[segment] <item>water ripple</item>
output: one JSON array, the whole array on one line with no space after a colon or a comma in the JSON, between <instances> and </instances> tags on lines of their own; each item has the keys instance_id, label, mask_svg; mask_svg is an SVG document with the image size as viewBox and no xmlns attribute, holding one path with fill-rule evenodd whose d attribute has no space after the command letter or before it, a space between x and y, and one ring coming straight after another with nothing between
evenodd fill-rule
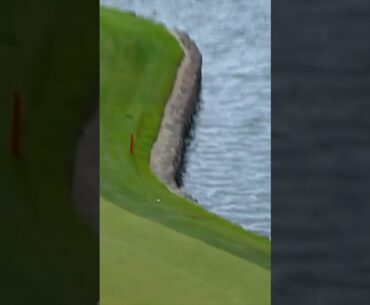
<instances>
[{"instance_id":1,"label":"water ripple","mask_svg":"<svg viewBox=\"0 0 370 305\"><path fill-rule=\"evenodd\" d=\"M202 86L202 96L201 109L195 123L195 129L192 133L193 137L186 155L186 172L184 176L184 190L209 210L231 220L247 229L256 231L270 237L270 52L270 0L203 0L102 0L104 4L111 5L135 12L188 32L197 43L203 55Z\"/></svg>"}]
</instances>

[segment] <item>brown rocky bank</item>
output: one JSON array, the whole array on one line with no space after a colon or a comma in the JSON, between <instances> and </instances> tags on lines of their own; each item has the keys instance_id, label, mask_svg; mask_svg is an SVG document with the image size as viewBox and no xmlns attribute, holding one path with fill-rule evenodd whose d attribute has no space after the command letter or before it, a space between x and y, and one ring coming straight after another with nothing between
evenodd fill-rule
<instances>
[{"instance_id":1,"label":"brown rocky bank","mask_svg":"<svg viewBox=\"0 0 370 305\"><path fill-rule=\"evenodd\" d=\"M153 172L162 182L166 184L171 191L181 195L182 194L179 188L181 183L181 176L183 165L183 160L185 145L185 139L192 125L192 120L198 104L201 85L201 76L202 56L197 46L186 33L175 30L172 32L181 45L184 51L184 55L178 69L172 92L168 100L164 110L160 128L157 138L152 148L150 158L150 166Z\"/></svg>"}]
</instances>

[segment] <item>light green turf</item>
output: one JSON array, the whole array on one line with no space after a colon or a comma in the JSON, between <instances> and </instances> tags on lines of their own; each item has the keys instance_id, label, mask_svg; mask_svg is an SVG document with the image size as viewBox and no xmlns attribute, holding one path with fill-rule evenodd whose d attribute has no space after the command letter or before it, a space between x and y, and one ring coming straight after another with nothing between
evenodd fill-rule
<instances>
[{"instance_id":1,"label":"light green turf","mask_svg":"<svg viewBox=\"0 0 370 305\"><path fill-rule=\"evenodd\" d=\"M267 239L245 231L240 227L206 211L196 204L172 194L151 172L149 165L150 150L158 132L162 113L165 103L170 94L178 65L182 57L182 50L175 38L163 27L132 15L101 7L100 32L100 144L101 216L100 221L101 243L100 251L101 265L101 305L126 304L148 305L153 304L205 304L246 304L261 305L270 303L270 243ZM130 132L135 134L136 144L134 157L129 154Z\"/></svg>"},{"instance_id":2,"label":"light green turf","mask_svg":"<svg viewBox=\"0 0 370 305\"><path fill-rule=\"evenodd\" d=\"M73 2L68 0L63 2L39 0L27 4L16 0L0 4L0 64L1 70L0 91L0 207L0 238L1 242L0 261L1 277L0 294L1 304L76 305L94 304L98 297L98 240L75 212L71 198L72 170L75 144L83 117L92 101L98 75L97 30L90 27L99 16L90 1ZM14 161L10 148L10 137L13 95L16 90L20 94L22 101L22 117L21 158ZM82 11L89 16L81 19Z\"/></svg>"},{"instance_id":3,"label":"light green turf","mask_svg":"<svg viewBox=\"0 0 370 305\"><path fill-rule=\"evenodd\" d=\"M270 297L265 288L270 279L270 272L247 260L239 258L229 253L177 232L164 226L137 216L102 199L101 204L101 220L104 224L108 223L101 232L101 249L104 249L101 261L101 297L103 305L113 304L128 305L144 304L148 305L205 304L221 305L230 304L250 305L269 304ZM103 254L109 251L109 255Z\"/></svg>"}]
</instances>

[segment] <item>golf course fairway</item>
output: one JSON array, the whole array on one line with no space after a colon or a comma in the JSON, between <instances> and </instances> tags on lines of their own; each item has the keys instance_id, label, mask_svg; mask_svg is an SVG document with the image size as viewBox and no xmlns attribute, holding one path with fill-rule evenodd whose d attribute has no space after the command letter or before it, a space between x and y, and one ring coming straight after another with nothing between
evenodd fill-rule
<instances>
[{"instance_id":1,"label":"golf course fairway","mask_svg":"<svg viewBox=\"0 0 370 305\"><path fill-rule=\"evenodd\" d=\"M100 305L217 305L270 305L270 243L266 238L255 235L205 210L197 204L171 193L151 172L149 164L150 151L158 133L164 107L171 92L183 51L177 40L162 26L127 13L101 7L100 12L100 207ZM130 155L130 136L132 132L136 140L134 154Z\"/></svg>"}]
</instances>

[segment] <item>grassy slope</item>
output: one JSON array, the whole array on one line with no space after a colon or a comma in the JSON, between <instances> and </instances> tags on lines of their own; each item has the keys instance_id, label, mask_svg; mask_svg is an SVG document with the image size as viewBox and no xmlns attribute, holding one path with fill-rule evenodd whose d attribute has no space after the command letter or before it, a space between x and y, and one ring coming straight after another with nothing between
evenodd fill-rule
<instances>
[{"instance_id":1,"label":"grassy slope","mask_svg":"<svg viewBox=\"0 0 370 305\"><path fill-rule=\"evenodd\" d=\"M101 304L106 305L118 304L165 305L203 305L210 304L229 305L233 304L248 305L270 304L269 292L266 288L270 280L270 272L244 259L239 258L229 253L177 232L166 227L143 218L134 215L102 199L101 220L104 224L104 228L101 232Z\"/></svg>"},{"instance_id":2,"label":"grassy slope","mask_svg":"<svg viewBox=\"0 0 370 305\"><path fill-rule=\"evenodd\" d=\"M84 3L80 6L75 5L73 13L67 9L72 3L67 1L62 4L39 1L27 4L16 1L8 1L0 6L0 64L2 77L0 83L0 169L1 206L0 221L0 239L3 245L0 257L2 282L0 286L1 304L92 304L98 297L98 240L75 213L70 195L71 173L75 142L83 115L89 105L97 76L96 52L87 51L97 49L98 41L94 41L95 33L88 26L91 22L81 23L79 13L91 10L89 16L93 17L93 6ZM10 132L13 94L15 90L21 94L23 108L22 119L22 154L20 160L14 160L10 153ZM69 18L67 25L64 12L68 12Z\"/></svg>"},{"instance_id":3,"label":"grassy slope","mask_svg":"<svg viewBox=\"0 0 370 305\"><path fill-rule=\"evenodd\" d=\"M177 67L183 53L175 39L162 27L128 14L102 8L100 25L101 81L100 137L101 147L101 249L101 301L103 305L120 304L205 304L270 304L270 243L265 239L250 233L208 212L189 201L172 194L151 173L148 160L151 146L157 134L164 105L171 90ZM134 157L129 154L129 134L135 132L137 144Z\"/></svg>"}]
</instances>

